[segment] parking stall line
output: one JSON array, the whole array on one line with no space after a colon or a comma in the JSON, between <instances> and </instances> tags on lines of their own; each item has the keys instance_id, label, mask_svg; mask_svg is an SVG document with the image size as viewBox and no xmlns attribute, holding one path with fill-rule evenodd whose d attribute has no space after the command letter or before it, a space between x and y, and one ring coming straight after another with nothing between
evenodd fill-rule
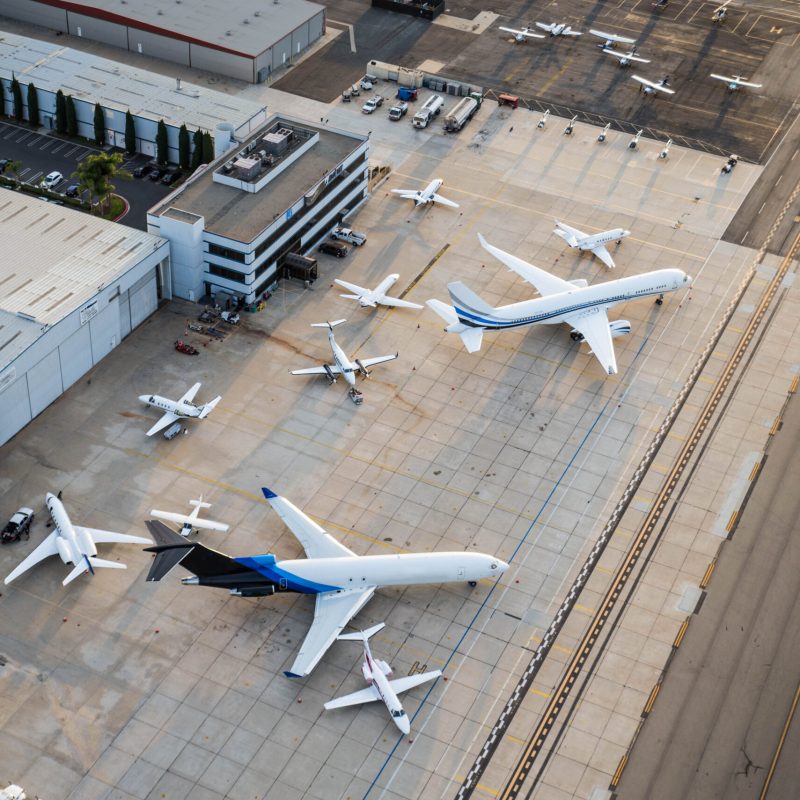
<instances>
[{"instance_id":1,"label":"parking stall line","mask_svg":"<svg viewBox=\"0 0 800 800\"><path fill-rule=\"evenodd\" d=\"M48 138L50 137L45 137L44 140L39 149L41 150L45 150L49 148L54 142L55 140Z\"/></svg>"},{"instance_id":2,"label":"parking stall line","mask_svg":"<svg viewBox=\"0 0 800 800\"><path fill-rule=\"evenodd\" d=\"M51 154L55 154L57 153L65 147L67 146L67 142L61 142L53 149Z\"/></svg>"},{"instance_id":3,"label":"parking stall line","mask_svg":"<svg viewBox=\"0 0 800 800\"><path fill-rule=\"evenodd\" d=\"M39 178L45 174L41 170L34 173L30 178L25 181L32 184L38 182Z\"/></svg>"},{"instance_id":4,"label":"parking stall line","mask_svg":"<svg viewBox=\"0 0 800 800\"><path fill-rule=\"evenodd\" d=\"M64 152L64 157L68 157L79 150L80 149L80 145L75 145L69 150L65 153Z\"/></svg>"},{"instance_id":5,"label":"parking stall line","mask_svg":"<svg viewBox=\"0 0 800 800\"><path fill-rule=\"evenodd\" d=\"M23 142L31 136L31 132L24 132L23 135L18 138L15 139L16 143L21 143Z\"/></svg>"},{"instance_id":6,"label":"parking stall line","mask_svg":"<svg viewBox=\"0 0 800 800\"><path fill-rule=\"evenodd\" d=\"M76 156L74 160L77 162L81 161L88 156L92 154L92 151L88 150L83 151L80 155Z\"/></svg>"},{"instance_id":7,"label":"parking stall line","mask_svg":"<svg viewBox=\"0 0 800 800\"><path fill-rule=\"evenodd\" d=\"M13 128L9 128L9 132L4 135L3 137L4 139L8 139L12 137L17 131L17 130Z\"/></svg>"}]
</instances>

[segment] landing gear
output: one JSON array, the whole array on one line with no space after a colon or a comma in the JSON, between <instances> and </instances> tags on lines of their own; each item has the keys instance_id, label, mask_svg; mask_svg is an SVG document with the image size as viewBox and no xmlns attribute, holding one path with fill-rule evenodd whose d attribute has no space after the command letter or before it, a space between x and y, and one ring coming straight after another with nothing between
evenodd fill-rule
<instances>
[{"instance_id":1,"label":"landing gear","mask_svg":"<svg viewBox=\"0 0 800 800\"><path fill-rule=\"evenodd\" d=\"M470 587L475 588L477 585L477 581L469 581L468 584Z\"/></svg>"},{"instance_id":2,"label":"landing gear","mask_svg":"<svg viewBox=\"0 0 800 800\"><path fill-rule=\"evenodd\" d=\"M658 295L660 296L655 300L655 304L659 306L663 304L664 296L663 292L662 294Z\"/></svg>"},{"instance_id":3,"label":"landing gear","mask_svg":"<svg viewBox=\"0 0 800 800\"><path fill-rule=\"evenodd\" d=\"M570 336L572 340L578 342L583 341L583 335L577 331L572 331L570 332Z\"/></svg>"}]
</instances>

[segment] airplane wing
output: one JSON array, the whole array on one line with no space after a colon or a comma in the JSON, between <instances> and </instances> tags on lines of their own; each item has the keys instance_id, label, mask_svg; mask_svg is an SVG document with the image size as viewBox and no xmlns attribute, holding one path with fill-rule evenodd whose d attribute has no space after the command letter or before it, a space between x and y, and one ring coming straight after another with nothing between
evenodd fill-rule
<instances>
[{"instance_id":1,"label":"airplane wing","mask_svg":"<svg viewBox=\"0 0 800 800\"><path fill-rule=\"evenodd\" d=\"M398 352L393 355L389 355L365 359L358 359L358 363L366 369L372 366L398 358L399 354Z\"/></svg>"},{"instance_id":2,"label":"airplane wing","mask_svg":"<svg viewBox=\"0 0 800 800\"><path fill-rule=\"evenodd\" d=\"M636 81L641 84L652 89L664 92L668 94L675 94L674 90L662 85L662 84L650 81L637 75L630 76Z\"/></svg>"},{"instance_id":3,"label":"airplane wing","mask_svg":"<svg viewBox=\"0 0 800 800\"><path fill-rule=\"evenodd\" d=\"M56 544L57 532L54 531L39 545L4 579L4 583L8 584L32 567L49 556L55 555L59 552Z\"/></svg>"},{"instance_id":4,"label":"airplane wing","mask_svg":"<svg viewBox=\"0 0 800 800\"><path fill-rule=\"evenodd\" d=\"M295 536L303 547L308 558L332 558L355 555L354 553L331 536L326 531L292 503L285 498L278 495L266 487L262 487L262 493L272 507Z\"/></svg>"},{"instance_id":5,"label":"airplane wing","mask_svg":"<svg viewBox=\"0 0 800 800\"><path fill-rule=\"evenodd\" d=\"M423 306L412 302L403 300L399 298L390 297L383 294L378 301L379 304L391 307L397 307L417 309L423 308Z\"/></svg>"},{"instance_id":6,"label":"airplane wing","mask_svg":"<svg viewBox=\"0 0 800 800\"><path fill-rule=\"evenodd\" d=\"M95 543L121 543L142 544L153 545L152 540L142 537L124 534L82 526L72 525L76 532L82 531L89 535Z\"/></svg>"},{"instance_id":7,"label":"airplane wing","mask_svg":"<svg viewBox=\"0 0 800 800\"><path fill-rule=\"evenodd\" d=\"M366 688L327 702L324 704L324 708L328 710L366 703L376 701L381 699L380 695L374 685L371 685Z\"/></svg>"},{"instance_id":8,"label":"airplane wing","mask_svg":"<svg viewBox=\"0 0 800 800\"><path fill-rule=\"evenodd\" d=\"M570 29L566 29L568 30L563 31L561 35L572 36L581 36L582 32L575 31Z\"/></svg>"},{"instance_id":9,"label":"airplane wing","mask_svg":"<svg viewBox=\"0 0 800 800\"><path fill-rule=\"evenodd\" d=\"M597 256L607 267L613 269L615 264L605 245L601 244L592 249L593 254Z\"/></svg>"},{"instance_id":10,"label":"airplane wing","mask_svg":"<svg viewBox=\"0 0 800 800\"><path fill-rule=\"evenodd\" d=\"M589 33L607 41L612 41L617 43L634 44L636 40L631 38L615 34L606 33L592 28Z\"/></svg>"},{"instance_id":11,"label":"airplane wing","mask_svg":"<svg viewBox=\"0 0 800 800\"><path fill-rule=\"evenodd\" d=\"M324 366L317 366L313 367L289 371L294 375L328 374ZM330 372L334 374L339 374L341 369L336 365L327 365Z\"/></svg>"},{"instance_id":12,"label":"airplane wing","mask_svg":"<svg viewBox=\"0 0 800 800\"><path fill-rule=\"evenodd\" d=\"M489 244L482 235L478 234L479 240L484 249L525 280L533 285L542 296L568 291L574 288L572 284L524 261Z\"/></svg>"},{"instance_id":13,"label":"airplane wing","mask_svg":"<svg viewBox=\"0 0 800 800\"><path fill-rule=\"evenodd\" d=\"M501 26L500 26L499 25L499 30L510 33L515 35L519 35L524 33L522 32L524 31Z\"/></svg>"},{"instance_id":14,"label":"airplane wing","mask_svg":"<svg viewBox=\"0 0 800 800\"><path fill-rule=\"evenodd\" d=\"M711 72L710 77L727 82L734 82L733 78L713 73L712 74Z\"/></svg>"},{"instance_id":15,"label":"airplane wing","mask_svg":"<svg viewBox=\"0 0 800 800\"><path fill-rule=\"evenodd\" d=\"M310 673L339 634L348 623L361 609L373 595L376 587L369 587L362 589L355 589L342 592L325 592L317 594L314 619L290 671L285 672L286 677L304 677Z\"/></svg>"},{"instance_id":16,"label":"airplane wing","mask_svg":"<svg viewBox=\"0 0 800 800\"><path fill-rule=\"evenodd\" d=\"M437 203L447 206L459 209L460 205L436 193L432 194L432 200Z\"/></svg>"},{"instance_id":17,"label":"airplane wing","mask_svg":"<svg viewBox=\"0 0 800 800\"><path fill-rule=\"evenodd\" d=\"M411 675L389 681L392 688L397 695L417 686L435 679L442 675L441 670L435 670L424 673Z\"/></svg>"},{"instance_id":18,"label":"airplane wing","mask_svg":"<svg viewBox=\"0 0 800 800\"><path fill-rule=\"evenodd\" d=\"M651 63L650 60L643 58L631 53L621 53L607 48L603 48L602 52L616 58L620 61L624 60L633 61L640 63Z\"/></svg>"},{"instance_id":19,"label":"airplane wing","mask_svg":"<svg viewBox=\"0 0 800 800\"><path fill-rule=\"evenodd\" d=\"M605 309L596 307L587 312L581 312L565 317L564 321L573 326L575 330L581 333L593 353L609 375L618 373L614 348L607 314Z\"/></svg>"},{"instance_id":20,"label":"airplane wing","mask_svg":"<svg viewBox=\"0 0 800 800\"><path fill-rule=\"evenodd\" d=\"M195 528L224 532L229 531L229 525L211 520L178 513L161 511L154 509L150 511L150 515L156 518L165 520L176 523L181 525L188 524Z\"/></svg>"},{"instance_id":21,"label":"airplane wing","mask_svg":"<svg viewBox=\"0 0 800 800\"><path fill-rule=\"evenodd\" d=\"M147 432L146 436L151 436L179 419L179 417L171 412L166 412L153 427Z\"/></svg>"},{"instance_id":22,"label":"airplane wing","mask_svg":"<svg viewBox=\"0 0 800 800\"><path fill-rule=\"evenodd\" d=\"M347 289L351 292L357 295L361 296L369 294L369 290L365 288L345 281L340 279L334 279L334 283L335 283Z\"/></svg>"},{"instance_id":23,"label":"airplane wing","mask_svg":"<svg viewBox=\"0 0 800 800\"><path fill-rule=\"evenodd\" d=\"M555 26L552 24L547 24L539 22L535 22L536 26L541 29L547 31L548 33L552 33L552 31Z\"/></svg>"},{"instance_id":24,"label":"airplane wing","mask_svg":"<svg viewBox=\"0 0 800 800\"><path fill-rule=\"evenodd\" d=\"M198 382L192 386L178 402L192 402L197 393L201 387L201 383Z\"/></svg>"}]
</instances>

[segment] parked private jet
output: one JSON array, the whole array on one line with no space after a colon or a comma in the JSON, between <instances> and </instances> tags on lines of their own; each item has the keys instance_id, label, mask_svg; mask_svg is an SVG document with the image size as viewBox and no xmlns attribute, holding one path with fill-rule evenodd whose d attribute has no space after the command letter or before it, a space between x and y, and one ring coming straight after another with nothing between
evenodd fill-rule
<instances>
[{"instance_id":1,"label":"parked private jet","mask_svg":"<svg viewBox=\"0 0 800 800\"><path fill-rule=\"evenodd\" d=\"M750 82L746 79L738 75L730 77L712 73L711 72L710 77L726 82L729 93L736 91L741 87L756 88L761 88L763 84L758 84Z\"/></svg>"},{"instance_id":2,"label":"parked private jet","mask_svg":"<svg viewBox=\"0 0 800 800\"><path fill-rule=\"evenodd\" d=\"M169 425L181 419L189 418L206 419L222 398L218 396L208 403L197 405L193 401L202 384L198 382L191 387L177 402L157 395L145 395L139 396L139 400L149 406L153 406L165 412L156 424L147 432L146 436L151 436L165 428Z\"/></svg>"},{"instance_id":3,"label":"parked private jet","mask_svg":"<svg viewBox=\"0 0 800 800\"><path fill-rule=\"evenodd\" d=\"M416 206L434 203L442 204L454 208L459 208L458 204L445 198L437 193L440 188L443 184L443 180L439 179L435 179L430 182L426 188L422 190L392 189L392 193L399 195L404 199L408 199L413 200Z\"/></svg>"},{"instance_id":4,"label":"parked private jet","mask_svg":"<svg viewBox=\"0 0 800 800\"><path fill-rule=\"evenodd\" d=\"M382 629L386 623L381 623L362 632L338 635L337 640L346 640L363 641L364 659L362 666L362 673L369 686L365 689L360 690L325 703L324 708L329 710L381 700L390 712L392 720L402 733L406 735L410 733L410 721L397 695L442 676L441 669L389 680L392 670L388 663L373 657L368 642L369 638Z\"/></svg>"},{"instance_id":5,"label":"parked private jet","mask_svg":"<svg viewBox=\"0 0 800 800\"><path fill-rule=\"evenodd\" d=\"M230 527L226 524L199 517L200 510L212 508L212 504L204 501L202 494L198 499L189 499L189 504L195 508L188 514L182 514L154 509L150 511L151 516L182 525L180 533L183 537L187 536L195 529L206 529L221 532L227 532Z\"/></svg>"},{"instance_id":6,"label":"parked private jet","mask_svg":"<svg viewBox=\"0 0 800 800\"><path fill-rule=\"evenodd\" d=\"M666 76L657 82L650 81L637 75L631 75L632 79L636 81L640 84L640 91L643 91L647 95L654 94L658 92L662 92L670 95L675 93L674 89L669 88L669 76Z\"/></svg>"},{"instance_id":7,"label":"parked private jet","mask_svg":"<svg viewBox=\"0 0 800 800\"><path fill-rule=\"evenodd\" d=\"M690 287L691 278L680 269L662 269L590 286L582 279L566 281L491 245L479 234L480 244L492 255L535 287L542 297L494 308L460 282L449 283L448 288L453 305L434 299L426 301L429 307L448 323L445 331L460 334L468 353L480 350L484 330L500 330L536 324L566 323L572 326L571 337L576 341L586 341L608 375L618 372L612 338L630 333L631 325L627 320L608 321L607 310L620 303L657 294L659 303L665 292Z\"/></svg>"},{"instance_id":8,"label":"parked private jet","mask_svg":"<svg viewBox=\"0 0 800 800\"><path fill-rule=\"evenodd\" d=\"M613 229L595 234L587 234L556 220L556 227L552 232L560 237L572 248L576 248L582 251L590 251L595 255L609 268L614 268L615 264L605 245L612 241L618 241L630 235L631 231L620 228Z\"/></svg>"},{"instance_id":9,"label":"parked private jet","mask_svg":"<svg viewBox=\"0 0 800 800\"><path fill-rule=\"evenodd\" d=\"M52 493L46 493L45 503L51 517L55 530L4 579L4 583L8 584L42 560L57 554L64 564L71 564L74 568L61 583L65 586L87 571L94 575L94 568L126 569L126 563L104 560L97 557L96 543L109 543L152 544L150 539L76 525L72 523L60 499Z\"/></svg>"},{"instance_id":10,"label":"parked private jet","mask_svg":"<svg viewBox=\"0 0 800 800\"><path fill-rule=\"evenodd\" d=\"M581 32L574 30L568 25L564 23L555 23L547 24L539 22L535 22L537 27L548 32L551 37L562 36L582 36Z\"/></svg>"},{"instance_id":11,"label":"parked private jet","mask_svg":"<svg viewBox=\"0 0 800 800\"><path fill-rule=\"evenodd\" d=\"M311 323L312 327L329 328L328 337L335 363L291 371L292 375L326 375L330 383L335 383L338 375L342 375L351 387L355 387L355 378L357 371L365 378L371 376L368 367L396 359L399 354L389 355L365 359L358 359L350 360L335 340L333 328L345 322L345 318L331 322L319 323Z\"/></svg>"},{"instance_id":12,"label":"parked private jet","mask_svg":"<svg viewBox=\"0 0 800 800\"><path fill-rule=\"evenodd\" d=\"M342 298L357 300L362 308L373 307L380 305L396 307L420 309L424 306L397 298L390 297L386 294L399 278L399 274L393 273L382 280L375 289L371 290L339 279L334 279L335 283L349 290L353 294L340 294Z\"/></svg>"},{"instance_id":13,"label":"parked private jet","mask_svg":"<svg viewBox=\"0 0 800 800\"><path fill-rule=\"evenodd\" d=\"M594 29L591 29L589 33L604 40L604 42L598 46L605 49L613 49L618 43L634 45L636 39L631 38L615 34L608 33Z\"/></svg>"},{"instance_id":14,"label":"parked private jet","mask_svg":"<svg viewBox=\"0 0 800 800\"><path fill-rule=\"evenodd\" d=\"M521 29L516 29L500 26L498 30L513 34L514 38L517 43L521 43L525 41L529 38L538 38L542 39L546 38L544 35L537 33L531 28L527 26Z\"/></svg>"},{"instance_id":15,"label":"parked private jet","mask_svg":"<svg viewBox=\"0 0 800 800\"><path fill-rule=\"evenodd\" d=\"M157 553L146 580L159 581L179 563L194 575L181 581L185 584L210 586L227 589L234 595L249 597L269 596L277 592L293 592L317 595L313 621L290 670L285 673L288 677L303 677L310 673L346 625L364 606L379 587L466 581L473 586L481 579L497 579L509 566L494 556L472 552L439 552L359 556L340 543L289 501L267 488L262 488L263 495L302 545L307 558L277 561L273 554L232 558L181 536L159 521L147 521L147 526L157 543L147 551Z\"/></svg>"},{"instance_id":16,"label":"parked private jet","mask_svg":"<svg viewBox=\"0 0 800 800\"><path fill-rule=\"evenodd\" d=\"M633 47L626 53L621 53L615 50L606 48L602 49L602 53L612 56L618 60L620 67L629 67L633 62L642 63L651 63L650 60L641 57L637 55L637 48Z\"/></svg>"}]
</instances>

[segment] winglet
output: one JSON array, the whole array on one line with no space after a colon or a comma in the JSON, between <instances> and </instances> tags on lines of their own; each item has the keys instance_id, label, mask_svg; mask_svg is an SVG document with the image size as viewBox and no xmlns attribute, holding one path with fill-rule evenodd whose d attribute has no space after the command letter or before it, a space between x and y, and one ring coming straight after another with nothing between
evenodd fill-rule
<instances>
[{"instance_id":1,"label":"winglet","mask_svg":"<svg viewBox=\"0 0 800 800\"><path fill-rule=\"evenodd\" d=\"M265 498L269 500L279 496L270 489L266 487L262 487L262 492Z\"/></svg>"}]
</instances>

